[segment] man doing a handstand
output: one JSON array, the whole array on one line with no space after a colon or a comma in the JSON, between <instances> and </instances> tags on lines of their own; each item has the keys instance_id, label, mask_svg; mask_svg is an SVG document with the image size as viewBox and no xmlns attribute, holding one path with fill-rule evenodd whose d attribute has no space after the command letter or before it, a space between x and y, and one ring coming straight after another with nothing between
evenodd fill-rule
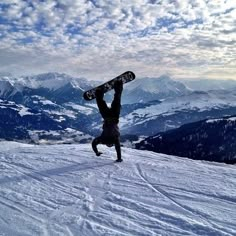
<instances>
[{"instance_id":1,"label":"man doing a handstand","mask_svg":"<svg viewBox=\"0 0 236 236\"><path fill-rule=\"evenodd\" d=\"M104 120L103 125L103 131L101 135L93 140L92 145L92 147L97 156L100 156L102 153L98 151L97 146L99 144L104 144L110 147L114 145L117 153L117 162L121 162L122 160L121 155L120 138L120 134L118 125L119 121L119 117L121 108L121 96L123 89L123 82L121 81L116 81L114 85L115 94L110 109L107 105L103 98L104 96L104 92L100 88L96 90L96 101L101 115Z\"/></svg>"}]
</instances>

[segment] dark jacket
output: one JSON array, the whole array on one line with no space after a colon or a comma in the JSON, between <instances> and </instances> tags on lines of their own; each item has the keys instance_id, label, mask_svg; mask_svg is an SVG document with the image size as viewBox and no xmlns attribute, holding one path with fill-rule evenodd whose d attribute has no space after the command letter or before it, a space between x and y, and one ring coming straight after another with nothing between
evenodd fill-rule
<instances>
[{"instance_id":1,"label":"dark jacket","mask_svg":"<svg viewBox=\"0 0 236 236\"><path fill-rule=\"evenodd\" d=\"M103 131L101 135L103 137L119 137L120 135L119 127L118 126L118 122L113 121L105 120L103 124Z\"/></svg>"}]
</instances>

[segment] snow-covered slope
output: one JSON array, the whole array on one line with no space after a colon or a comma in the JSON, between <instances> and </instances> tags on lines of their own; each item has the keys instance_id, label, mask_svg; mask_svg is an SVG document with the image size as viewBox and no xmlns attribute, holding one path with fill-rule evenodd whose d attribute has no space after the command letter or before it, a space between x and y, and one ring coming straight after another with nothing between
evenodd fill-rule
<instances>
[{"instance_id":1,"label":"snow-covered slope","mask_svg":"<svg viewBox=\"0 0 236 236\"><path fill-rule=\"evenodd\" d=\"M217 91L205 92L195 91L190 94L181 96L174 98L170 98L165 100L160 103L155 104L141 108L136 109L124 116L120 120L120 125L124 132L131 133L150 135L151 131L154 135L161 131L165 131L171 129L176 128L184 124L204 119L208 117L218 117L227 115L231 115L235 114L236 109L236 95L235 91L228 91L226 94L225 91Z\"/></svg>"},{"instance_id":2,"label":"snow-covered slope","mask_svg":"<svg viewBox=\"0 0 236 236\"><path fill-rule=\"evenodd\" d=\"M114 163L115 153L113 149L99 148L104 152L103 156L98 158L92 153L90 145L71 145L37 146L6 142L2 142L0 146L0 235L58 235L78 235L82 236L107 235L134 235L138 236L163 235L236 235L236 171L235 166L195 161L149 152L123 148L123 163Z\"/></svg>"}]
</instances>

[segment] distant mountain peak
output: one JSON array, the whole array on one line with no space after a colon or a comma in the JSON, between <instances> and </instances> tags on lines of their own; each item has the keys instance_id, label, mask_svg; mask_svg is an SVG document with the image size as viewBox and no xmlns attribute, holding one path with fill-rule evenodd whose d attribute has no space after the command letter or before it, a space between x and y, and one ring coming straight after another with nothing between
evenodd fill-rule
<instances>
[{"instance_id":1,"label":"distant mountain peak","mask_svg":"<svg viewBox=\"0 0 236 236\"><path fill-rule=\"evenodd\" d=\"M166 80L171 81L172 80L170 76L166 74L164 74L159 77L157 78L160 80Z\"/></svg>"},{"instance_id":2,"label":"distant mountain peak","mask_svg":"<svg viewBox=\"0 0 236 236\"><path fill-rule=\"evenodd\" d=\"M67 78L69 79L73 78L73 77L64 73L54 72L46 72L48 73L43 73L36 75L32 76L28 76L28 77L33 78L44 80L54 79L58 79L63 78L63 79Z\"/></svg>"},{"instance_id":3,"label":"distant mountain peak","mask_svg":"<svg viewBox=\"0 0 236 236\"><path fill-rule=\"evenodd\" d=\"M173 80L169 75L164 74L159 77L146 77L138 79L135 81L131 83L126 86L125 97L125 98L128 102L129 103L142 101L143 102L148 102L154 100L167 99L165 98L180 96L185 95L193 91L189 89L184 85L184 84L178 81Z\"/></svg>"}]
</instances>

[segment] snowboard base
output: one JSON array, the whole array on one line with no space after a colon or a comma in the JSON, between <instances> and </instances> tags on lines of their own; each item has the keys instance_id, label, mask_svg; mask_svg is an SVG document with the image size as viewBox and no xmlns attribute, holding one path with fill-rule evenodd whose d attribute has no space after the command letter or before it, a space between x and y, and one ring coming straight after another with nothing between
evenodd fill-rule
<instances>
[{"instance_id":1,"label":"snowboard base","mask_svg":"<svg viewBox=\"0 0 236 236\"><path fill-rule=\"evenodd\" d=\"M120 81L120 79L123 83L124 84L129 82L135 79L135 74L131 71L127 71L111 80L101 85L87 91L83 94L84 99L89 101L94 99L95 97L96 99L95 91L96 93L96 89L101 88L103 91L105 93L113 89L116 81Z\"/></svg>"}]
</instances>

